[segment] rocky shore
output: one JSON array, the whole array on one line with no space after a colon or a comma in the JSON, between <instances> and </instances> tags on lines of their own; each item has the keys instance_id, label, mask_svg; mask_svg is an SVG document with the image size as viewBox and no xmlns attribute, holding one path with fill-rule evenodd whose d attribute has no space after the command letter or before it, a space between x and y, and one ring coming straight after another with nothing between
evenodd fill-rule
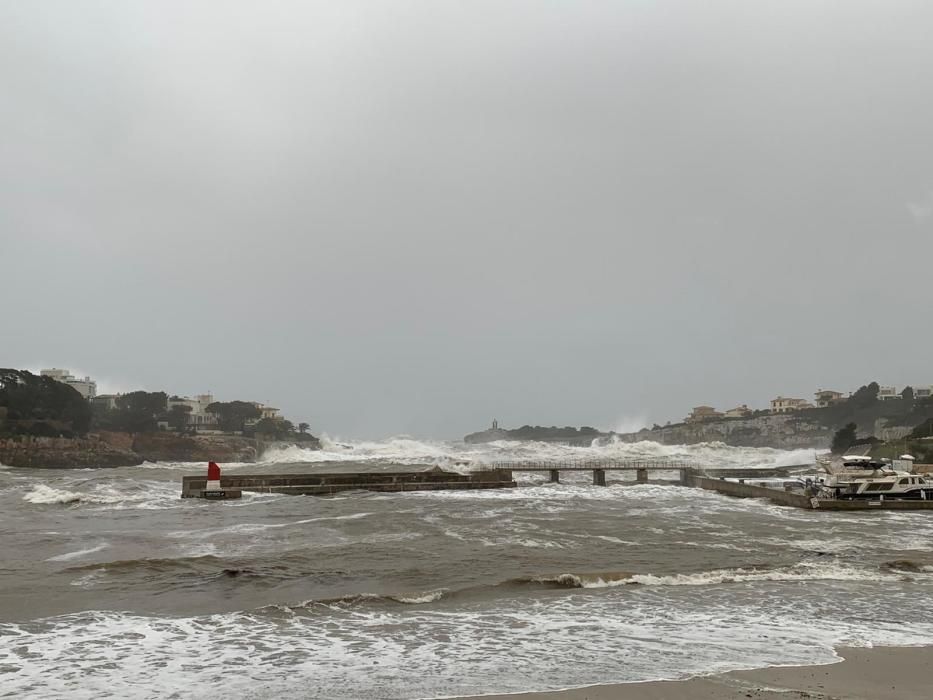
<instances>
[{"instance_id":1,"label":"rocky shore","mask_svg":"<svg viewBox=\"0 0 933 700\"><path fill-rule=\"evenodd\" d=\"M135 434L103 431L81 438L19 437L0 439L0 464L12 467L53 468L85 468L135 466L147 461L202 462L210 461L225 462L255 462L268 447L281 445L281 442L269 443L260 439L231 435L209 435L181 436L169 433L147 433ZM304 447L312 449L320 448L317 439L309 438L299 443Z\"/></svg>"},{"instance_id":2,"label":"rocky shore","mask_svg":"<svg viewBox=\"0 0 933 700\"><path fill-rule=\"evenodd\" d=\"M652 441L664 444L694 444L712 442L721 442L728 445L742 447L769 447L781 449L797 449L802 448L829 449L835 428L793 413L690 423L685 423L642 430L637 432L616 435L617 439L627 442Z\"/></svg>"},{"instance_id":3,"label":"rocky shore","mask_svg":"<svg viewBox=\"0 0 933 700\"><path fill-rule=\"evenodd\" d=\"M800 414L776 414L746 418L724 419L693 423L683 423L646 429L628 433L604 432L558 435L549 435L545 432L524 434L518 430L490 429L470 434L464 437L466 443L486 443L499 440L510 441L530 440L588 447L595 440L602 445L614 440L625 442L651 441L666 445L687 445L716 442L739 447L770 447L780 449L828 449L836 427L823 424L813 418ZM910 432L911 426L888 426L886 419L881 419L863 431L887 439L895 439Z\"/></svg>"},{"instance_id":4,"label":"rocky shore","mask_svg":"<svg viewBox=\"0 0 933 700\"><path fill-rule=\"evenodd\" d=\"M111 445L95 436L78 439L22 436L14 438L0 439L0 464L13 467L54 468L86 468L132 466L140 464L145 460L131 450Z\"/></svg>"}]
</instances>

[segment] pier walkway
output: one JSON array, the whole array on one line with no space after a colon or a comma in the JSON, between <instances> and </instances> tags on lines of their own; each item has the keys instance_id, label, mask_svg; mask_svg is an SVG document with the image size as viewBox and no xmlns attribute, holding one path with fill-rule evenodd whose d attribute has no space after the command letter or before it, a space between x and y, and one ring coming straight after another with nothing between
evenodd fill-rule
<instances>
[{"instance_id":1,"label":"pier walkway","mask_svg":"<svg viewBox=\"0 0 933 700\"><path fill-rule=\"evenodd\" d=\"M532 472L547 472L551 482L559 483L561 472L593 471L593 485L606 486L606 471L635 471L637 483L647 483L649 471L680 471L679 482L684 480L683 470L699 468L695 463L677 460L628 460L598 459L596 460L553 460L509 461L495 462L483 468L483 471Z\"/></svg>"},{"instance_id":2,"label":"pier walkway","mask_svg":"<svg viewBox=\"0 0 933 700\"><path fill-rule=\"evenodd\" d=\"M703 468L696 462L681 460L645 460L596 459L592 460L549 460L503 461L495 462L483 467L483 471L527 472L547 472L551 482L559 483L561 472L593 471L593 485L606 486L606 471L635 471L637 483L648 483L649 472L679 472L677 482L683 484L687 482L688 473L699 472L718 478L767 478L788 476L796 470L812 468L812 465L805 464L766 468Z\"/></svg>"}]
</instances>

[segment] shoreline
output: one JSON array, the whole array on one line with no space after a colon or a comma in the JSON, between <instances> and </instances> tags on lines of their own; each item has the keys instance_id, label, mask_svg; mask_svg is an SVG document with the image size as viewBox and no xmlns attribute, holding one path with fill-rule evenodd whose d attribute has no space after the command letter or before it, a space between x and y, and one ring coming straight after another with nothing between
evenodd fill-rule
<instances>
[{"instance_id":1,"label":"shoreline","mask_svg":"<svg viewBox=\"0 0 933 700\"><path fill-rule=\"evenodd\" d=\"M824 664L797 666L776 666L708 675L679 680L631 682L588 686L565 690L461 697L457 700L743 700L748 697L763 700L789 700L799 698L814 700L923 700L931 696L930 677L926 671L933 663L933 646L878 646L874 647L839 647L834 650L840 661Z\"/></svg>"}]
</instances>

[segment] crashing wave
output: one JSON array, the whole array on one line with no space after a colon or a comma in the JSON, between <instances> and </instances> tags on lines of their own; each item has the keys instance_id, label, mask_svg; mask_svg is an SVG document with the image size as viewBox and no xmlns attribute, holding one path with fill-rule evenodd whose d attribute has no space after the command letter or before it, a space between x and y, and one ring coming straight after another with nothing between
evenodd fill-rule
<instances>
[{"instance_id":1,"label":"crashing wave","mask_svg":"<svg viewBox=\"0 0 933 700\"><path fill-rule=\"evenodd\" d=\"M263 455L262 462L270 464L293 463L352 463L418 465L438 465L455 470L466 465L482 466L502 461L548 461L605 459L630 460L638 459L687 461L709 466L753 468L764 468L814 463L815 452L809 449L791 450L764 448L733 447L720 442L701 443L693 445L663 445L653 441L626 442L615 439L607 441L596 440L589 446L578 446L532 441L500 441L478 444L468 444L458 441L419 440L408 436L396 436L380 441L343 441L325 436L321 437L321 450L313 450L296 446L274 448Z\"/></svg>"},{"instance_id":2,"label":"crashing wave","mask_svg":"<svg viewBox=\"0 0 933 700\"><path fill-rule=\"evenodd\" d=\"M33 487L31 491L22 496L24 501L35 504L63 504L86 503L106 504L117 503L125 500L126 496L112 489L102 490L96 493L84 493L53 488L44 484L38 484Z\"/></svg>"}]
</instances>

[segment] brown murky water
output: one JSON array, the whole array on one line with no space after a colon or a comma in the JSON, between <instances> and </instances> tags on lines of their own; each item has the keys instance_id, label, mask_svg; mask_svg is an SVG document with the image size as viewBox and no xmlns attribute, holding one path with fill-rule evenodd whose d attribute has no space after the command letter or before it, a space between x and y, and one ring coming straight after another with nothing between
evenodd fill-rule
<instances>
[{"instance_id":1,"label":"brown murky water","mask_svg":"<svg viewBox=\"0 0 933 700\"><path fill-rule=\"evenodd\" d=\"M802 511L671 486L614 481L606 488L592 486L586 473L552 485L530 474L519 490L352 494L326 498L249 495L237 502L217 503L179 499L181 475L201 470L201 465L156 464L115 470L47 471L0 468L0 697L170 697L421 698L566 687L594 683L678 677L711 670L830 660L833 644L933 643L933 519L922 513L833 514ZM566 448L533 444L476 446L398 440L328 448L324 453L278 455L276 463L227 467L244 471L389 469L467 456L477 461L534 456L675 456L723 466L800 462L800 454L710 446L666 448L649 443L598 448Z\"/></svg>"}]
</instances>

